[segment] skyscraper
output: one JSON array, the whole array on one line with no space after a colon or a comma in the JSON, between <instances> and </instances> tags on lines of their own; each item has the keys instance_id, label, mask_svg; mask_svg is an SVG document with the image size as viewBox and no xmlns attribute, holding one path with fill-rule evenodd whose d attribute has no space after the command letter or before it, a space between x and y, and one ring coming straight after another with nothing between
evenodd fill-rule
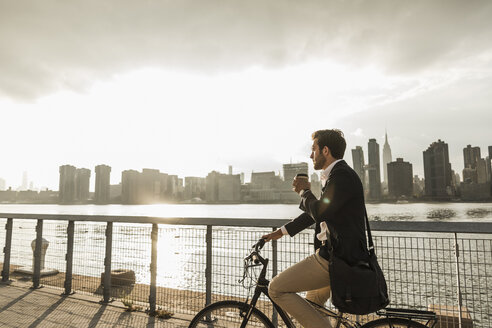
<instances>
[{"instance_id":1,"label":"skyscraper","mask_svg":"<svg viewBox=\"0 0 492 328\"><path fill-rule=\"evenodd\" d=\"M64 165L59 167L60 178L59 181L59 203L64 204L72 203L75 199L75 183L76 167L69 165Z\"/></svg>"},{"instance_id":2,"label":"skyscraper","mask_svg":"<svg viewBox=\"0 0 492 328\"><path fill-rule=\"evenodd\" d=\"M356 146L356 148L351 150L352 154L353 163L353 167L355 171L358 175L361 180L364 187L365 187L365 182L364 157L363 150L361 146Z\"/></svg>"},{"instance_id":3,"label":"skyscraper","mask_svg":"<svg viewBox=\"0 0 492 328\"><path fill-rule=\"evenodd\" d=\"M138 204L139 198L138 200L139 190L139 172L135 170L126 170L122 172L122 195L121 193L122 204Z\"/></svg>"},{"instance_id":4,"label":"skyscraper","mask_svg":"<svg viewBox=\"0 0 492 328\"><path fill-rule=\"evenodd\" d=\"M413 195L419 198L423 196L424 194L425 187L425 183L424 179L421 179L417 176L419 175L414 175L413 182Z\"/></svg>"},{"instance_id":5,"label":"skyscraper","mask_svg":"<svg viewBox=\"0 0 492 328\"><path fill-rule=\"evenodd\" d=\"M251 188L254 189L277 189L280 187L280 183L281 181L279 177L275 175L275 171L271 171L267 172L252 172L251 177Z\"/></svg>"},{"instance_id":6,"label":"skyscraper","mask_svg":"<svg viewBox=\"0 0 492 328\"><path fill-rule=\"evenodd\" d=\"M23 191L28 190L28 175L27 171L24 171L23 174L22 180L22 184L20 190Z\"/></svg>"},{"instance_id":7,"label":"skyscraper","mask_svg":"<svg viewBox=\"0 0 492 328\"><path fill-rule=\"evenodd\" d=\"M448 199L453 195L452 184L452 173L451 166L449 159L448 145L439 139L438 141L431 144L423 153L424 166L425 184L425 195L428 197L438 199Z\"/></svg>"},{"instance_id":8,"label":"skyscraper","mask_svg":"<svg viewBox=\"0 0 492 328\"><path fill-rule=\"evenodd\" d=\"M251 182L249 186L249 198L253 201L258 201L262 202L271 201L278 201L280 197L279 193L283 182L280 175L276 175L274 171L270 171L268 172L252 172L251 177Z\"/></svg>"},{"instance_id":9,"label":"skyscraper","mask_svg":"<svg viewBox=\"0 0 492 328\"><path fill-rule=\"evenodd\" d=\"M75 180L75 199L80 202L86 202L89 198L89 194L90 180L91 172L89 169L83 168L79 168L81 169L76 169Z\"/></svg>"},{"instance_id":10,"label":"skyscraper","mask_svg":"<svg viewBox=\"0 0 492 328\"><path fill-rule=\"evenodd\" d=\"M477 162L476 173L477 171L477 183L488 183L488 172L487 163L485 159L480 158Z\"/></svg>"},{"instance_id":11,"label":"skyscraper","mask_svg":"<svg viewBox=\"0 0 492 328\"><path fill-rule=\"evenodd\" d=\"M369 200L381 200L381 186L380 163L379 145L375 139L369 139L368 146L368 165L366 166L368 173L369 194L368 195Z\"/></svg>"},{"instance_id":12,"label":"skyscraper","mask_svg":"<svg viewBox=\"0 0 492 328\"><path fill-rule=\"evenodd\" d=\"M472 147L471 145L467 145L467 147L463 149L464 161L465 168L468 168L475 169L478 161L481 157L480 147Z\"/></svg>"},{"instance_id":13,"label":"skyscraper","mask_svg":"<svg viewBox=\"0 0 492 328\"><path fill-rule=\"evenodd\" d=\"M240 178L239 174L235 175L222 174L216 171L212 171L207 175L206 180L206 198L207 202L239 202L241 194L240 195L241 189Z\"/></svg>"},{"instance_id":14,"label":"skyscraper","mask_svg":"<svg viewBox=\"0 0 492 328\"><path fill-rule=\"evenodd\" d=\"M412 164L408 162L404 162L402 158L397 158L395 162L388 163L388 187L389 195L396 198L403 196L407 197L411 197L413 193L413 171Z\"/></svg>"},{"instance_id":15,"label":"skyscraper","mask_svg":"<svg viewBox=\"0 0 492 328\"><path fill-rule=\"evenodd\" d=\"M486 180L487 173L486 172L487 169L485 160L482 162L481 156L481 152L479 147L472 147L471 145L467 145L467 147L463 149L464 164L463 175L463 181L466 183L479 183L479 179L478 174L479 176L478 168L480 165L480 176L481 174L480 180Z\"/></svg>"},{"instance_id":16,"label":"skyscraper","mask_svg":"<svg viewBox=\"0 0 492 328\"><path fill-rule=\"evenodd\" d=\"M230 175L220 174L218 181L218 202L239 202L241 198L241 187L240 178L239 174L235 175Z\"/></svg>"},{"instance_id":17,"label":"skyscraper","mask_svg":"<svg viewBox=\"0 0 492 328\"><path fill-rule=\"evenodd\" d=\"M173 201L177 200L181 191L182 185L182 181L180 185L179 179L180 180L177 175L172 175L164 173L160 173L161 179L161 191L161 195L163 195L163 199L166 201Z\"/></svg>"},{"instance_id":18,"label":"skyscraper","mask_svg":"<svg viewBox=\"0 0 492 328\"><path fill-rule=\"evenodd\" d=\"M383 147L383 163L384 181L387 185L388 183L388 175L387 164L391 162L392 162L392 158L391 149L389 145L388 140L387 134L385 131L385 143Z\"/></svg>"},{"instance_id":19,"label":"skyscraper","mask_svg":"<svg viewBox=\"0 0 492 328\"><path fill-rule=\"evenodd\" d=\"M492 146L488 146L488 156L486 160L487 160L487 164L489 176L489 181L491 184L491 189L492 187Z\"/></svg>"},{"instance_id":20,"label":"skyscraper","mask_svg":"<svg viewBox=\"0 0 492 328\"><path fill-rule=\"evenodd\" d=\"M201 200L205 200L206 196L206 178L198 177L185 177L185 181L184 198L186 200L190 200L194 198L200 198Z\"/></svg>"},{"instance_id":21,"label":"skyscraper","mask_svg":"<svg viewBox=\"0 0 492 328\"><path fill-rule=\"evenodd\" d=\"M209 202L218 202L219 196L218 180L220 175L220 173L216 171L212 171L207 175L206 180L206 201Z\"/></svg>"},{"instance_id":22,"label":"skyscraper","mask_svg":"<svg viewBox=\"0 0 492 328\"><path fill-rule=\"evenodd\" d=\"M157 202L160 200L161 192L161 188L165 189L163 185L161 187L161 175L160 171L156 169L152 169L144 168L140 174L139 179L139 193L138 195L139 199L139 203L149 204Z\"/></svg>"},{"instance_id":23,"label":"skyscraper","mask_svg":"<svg viewBox=\"0 0 492 328\"><path fill-rule=\"evenodd\" d=\"M463 178L463 182L466 183L477 183L478 179L477 172L477 168L465 167L462 172Z\"/></svg>"},{"instance_id":24,"label":"skyscraper","mask_svg":"<svg viewBox=\"0 0 492 328\"><path fill-rule=\"evenodd\" d=\"M108 204L110 200L110 177L111 167L106 165L99 165L95 167L95 172L96 176L95 181L95 204Z\"/></svg>"},{"instance_id":25,"label":"skyscraper","mask_svg":"<svg viewBox=\"0 0 492 328\"><path fill-rule=\"evenodd\" d=\"M486 156L485 160L481 158L480 149L479 147L471 147L471 145L467 145L463 150L465 168L463 170L463 182L460 187L462 200L472 200L477 201L486 200L490 200L492 192L492 189L490 183L490 162Z\"/></svg>"}]
</instances>

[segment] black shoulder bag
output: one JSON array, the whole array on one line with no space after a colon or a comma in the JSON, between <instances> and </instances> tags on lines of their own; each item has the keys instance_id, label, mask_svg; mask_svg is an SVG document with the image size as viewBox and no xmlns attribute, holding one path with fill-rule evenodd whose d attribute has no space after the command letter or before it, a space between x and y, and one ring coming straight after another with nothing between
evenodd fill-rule
<instances>
[{"instance_id":1,"label":"black shoulder bag","mask_svg":"<svg viewBox=\"0 0 492 328\"><path fill-rule=\"evenodd\" d=\"M369 261L360 263L356 265L350 265L342 259L338 257L332 252L329 267L332 295L332 303L340 311L344 313L357 314L362 315L372 313L385 307L389 304L386 282L382 271L378 263L374 248L367 212L365 210L365 220L367 232L369 248Z\"/></svg>"}]
</instances>

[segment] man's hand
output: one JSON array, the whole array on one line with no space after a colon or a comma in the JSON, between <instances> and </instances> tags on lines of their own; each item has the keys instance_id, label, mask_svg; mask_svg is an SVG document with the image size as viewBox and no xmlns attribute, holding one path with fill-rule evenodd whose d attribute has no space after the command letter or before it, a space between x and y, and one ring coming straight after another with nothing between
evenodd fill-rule
<instances>
[{"instance_id":1,"label":"man's hand","mask_svg":"<svg viewBox=\"0 0 492 328\"><path fill-rule=\"evenodd\" d=\"M263 239L267 242L271 241L272 240L277 240L284 236L281 230L282 229L277 229L276 231L266 235L263 235L262 238Z\"/></svg>"},{"instance_id":2,"label":"man's hand","mask_svg":"<svg viewBox=\"0 0 492 328\"><path fill-rule=\"evenodd\" d=\"M311 189L311 184L306 177L295 177L293 181L293 190L297 193L298 193L302 190L303 190Z\"/></svg>"}]
</instances>

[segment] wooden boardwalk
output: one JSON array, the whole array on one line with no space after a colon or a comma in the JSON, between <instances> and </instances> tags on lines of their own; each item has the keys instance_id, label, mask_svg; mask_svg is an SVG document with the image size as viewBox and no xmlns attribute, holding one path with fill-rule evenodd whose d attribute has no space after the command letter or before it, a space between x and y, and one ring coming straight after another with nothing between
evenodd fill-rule
<instances>
[{"instance_id":1,"label":"wooden boardwalk","mask_svg":"<svg viewBox=\"0 0 492 328\"><path fill-rule=\"evenodd\" d=\"M9 284L0 283L0 327L26 327L30 328L40 327L148 327L185 328L189 325L190 316L175 315L170 319L162 319L150 316L143 312L127 312L122 303L116 301L108 304L99 304L100 298L88 295L78 294L67 296L60 296L62 290L45 287L38 289L30 289L30 284L17 281Z\"/></svg>"}]
</instances>

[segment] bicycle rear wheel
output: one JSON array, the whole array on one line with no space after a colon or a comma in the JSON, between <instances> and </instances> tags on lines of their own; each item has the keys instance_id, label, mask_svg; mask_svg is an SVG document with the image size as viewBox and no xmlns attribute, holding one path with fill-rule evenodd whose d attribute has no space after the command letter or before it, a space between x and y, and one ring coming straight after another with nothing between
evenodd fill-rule
<instances>
[{"instance_id":1,"label":"bicycle rear wheel","mask_svg":"<svg viewBox=\"0 0 492 328\"><path fill-rule=\"evenodd\" d=\"M189 328L201 328L224 327L233 328L240 327L243 320L249 308L249 305L245 303L236 301L219 301L221 302L214 303L201 310L193 319L188 327ZM260 327L275 328L267 316L257 309L254 308L246 327Z\"/></svg>"},{"instance_id":2,"label":"bicycle rear wheel","mask_svg":"<svg viewBox=\"0 0 492 328\"><path fill-rule=\"evenodd\" d=\"M399 318L381 318L364 324L361 328L428 328L428 327L418 322L407 319Z\"/></svg>"}]
</instances>

